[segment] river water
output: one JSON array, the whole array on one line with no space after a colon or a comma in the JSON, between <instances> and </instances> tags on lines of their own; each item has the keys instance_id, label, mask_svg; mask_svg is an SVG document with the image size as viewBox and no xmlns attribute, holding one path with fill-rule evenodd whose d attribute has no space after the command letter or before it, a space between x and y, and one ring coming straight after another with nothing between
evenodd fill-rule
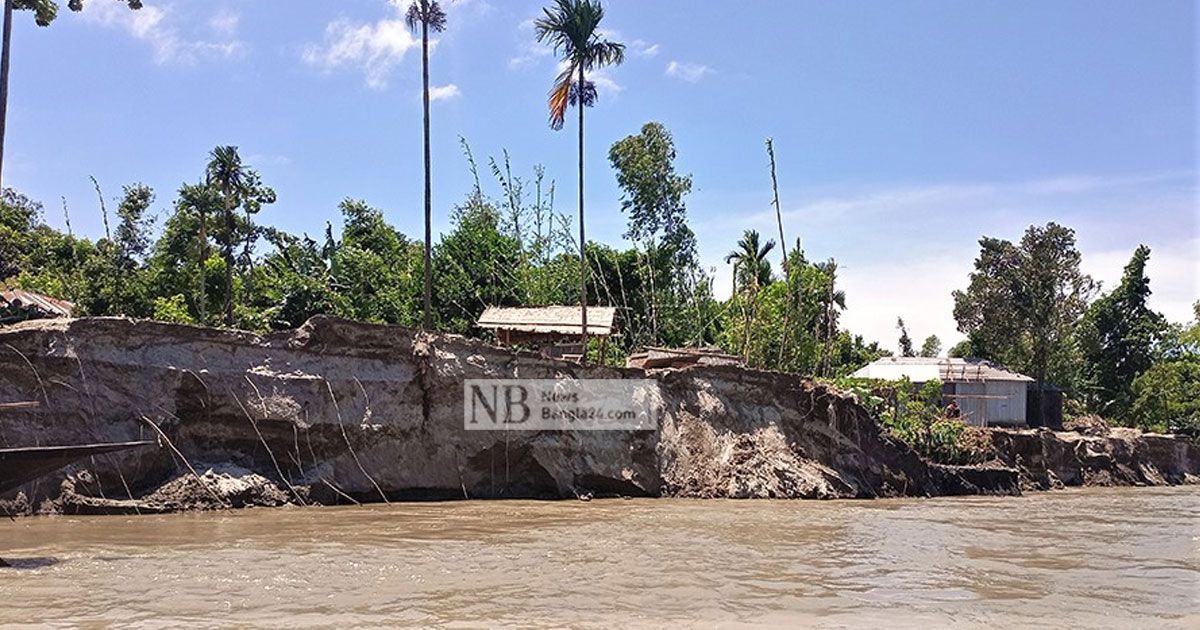
<instances>
[{"instance_id":1,"label":"river water","mask_svg":"<svg viewBox=\"0 0 1200 630\"><path fill-rule=\"evenodd\" d=\"M16 567L0 570L0 624L341 626L374 625L665 627L678 625L864 627L1009 627L1032 624L1063 627L1200 627L1200 488L1071 489L1022 497L855 501L599 500L595 501L410 503L364 507L257 509L236 512L134 517L42 517L0 522L0 553Z\"/></svg>"}]
</instances>

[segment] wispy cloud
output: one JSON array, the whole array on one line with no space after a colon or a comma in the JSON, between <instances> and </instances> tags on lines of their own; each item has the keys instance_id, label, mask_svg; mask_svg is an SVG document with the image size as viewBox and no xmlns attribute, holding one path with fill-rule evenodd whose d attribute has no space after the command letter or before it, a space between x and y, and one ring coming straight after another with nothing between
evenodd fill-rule
<instances>
[{"instance_id":1,"label":"wispy cloud","mask_svg":"<svg viewBox=\"0 0 1200 630\"><path fill-rule=\"evenodd\" d=\"M540 60L550 57L553 53L550 46L537 42L535 38L535 18L530 18L518 23L516 30L516 35L518 43L518 53L508 60L508 68L513 69L520 69L534 65Z\"/></svg>"},{"instance_id":2,"label":"wispy cloud","mask_svg":"<svg viewBox=\"0 0 1200 630\"><path fill-rule=\"evenodd\" d=\"M456 84L449 84L444 86L432 86L430 89L430 101L448 100L459 97L462 94Z\"/></svg>"},{"instance_id":3,"label":"wispy cloud","mask_svg":"<svg viewBox=\"0 0 1200 630\"><path fill-rule=\"evenodd\" d=\"M615 96L624 90L624 86L617 82L613 76L610 68L601 68L585 74L585 80L590 81L595 84L598 94L602 96L606 95ZM567 66L566 62L559 61L556 68L556 72L560 73L564 71Z\"/></svg>"},{"instance_id":4,"label":"wispy cloud","mask_svg":"<svg viewBox=\"0 0 1200 630\"><path fill-rule=\"evenodd\" d=\"M600 38L623 44L625 45L627 55L635 57L648 58L654 57L659 53L660 49L659 44L648 42L642 39L627 39L620 31L609 29L599 29L597 34Z\"/></svg>"},{"instance_id":5,"label":"wispy cloud","mask_svg":"<svg viewBox=\"0 0 1200 630\"><path fill-rule=\"evenodd\" d=\"M236 35L240 22L240 13L227 8L222 8L209 19L209 25L215 34L221 37L227 38L231 38Z\"/></svg>"},{"instance_id":6,"label":"wispy cloud","mask_svg":"<svg viewBox=\"0 0 1200 630\"><path fill-rule=\"evenodd\" d=\"M696 83L714 71L705 65L695 63L681 62L672 60L667 64L665 72L666 76L676 78L687 82Z\"/></svg>"},{"instance_id":7,"label":"wispy cloud","mask_svg":"<svg viewBox=\"0 0 1200 630\"><path fill-rule=\"evenodd\" d=\"M148 43L152 48L154 61L159 64L181 63L190 64L209 59L222 59L236 57L245 53L248 48L245 42L237 38L238 15L223 9L214 14L207 23L217 37L210 39L186 36L176 24L187 20L177 20L172 7L147 4L138 10L129 10L123 3L105 2L90 2L84 4L83 15L86 20L105 27L121 29L136 39Z\"/></svg>"},{"instance_id":8,"label":"wispy cloud","mask_svg":"<svg viewBox=\"0 0 1200 630\"><path fill-rule=\"evenodd\" d=\"M627 43L627 48L634 56L649 58L655 57L660 52L660 46L657 44L653 44L637 39Z\"/></svg>"},{"instance_id":9,"label":"wispy cloud","mask_svg":"<svg viewBox=\"0 0 1200 630\"><path fill-rule=\"evenodd\" d=\"M366 85L372 89L381 90L387 87L390 73L405 57L409 51L420 48L420 40L410 32L400 13L405 3L393 1L396 10L395 14L372 23L357 23L345 18L335 20L327 25L323 44L308 45L301 57L308 64L327 72L346 67L357 69L363 73ZM431 49L437 41L430 41Z\"/></svg>"},{"instance_id":10,"label":"wispy cloud","mask_svg":"<svg viewBox=\"0 0 1200 630\"><path fill-rule=\"evenodd\" d=\"M534 34L535 18L530 18L519 23L517 27L518 47L518 53L509 59L508 63L509 69L518 69L530 66L553 54L551 47L536 41ZM638 58L653 58L661 51L658 44L639 39L626 40L619 31L602 29L597 34L601 38L625 44L627 56Z\"/></svg>"}]
</instances>

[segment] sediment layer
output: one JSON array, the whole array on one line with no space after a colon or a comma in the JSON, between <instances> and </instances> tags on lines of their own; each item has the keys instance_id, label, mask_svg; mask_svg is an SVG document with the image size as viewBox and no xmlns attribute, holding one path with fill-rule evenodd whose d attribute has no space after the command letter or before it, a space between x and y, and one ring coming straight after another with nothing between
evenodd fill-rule
<instances>
[{"instance_id":1,"label":"sediment layer","mask_svg":"<svg viewBox=\"0 0 1200 630\"><path fill-rule=\"evenodd\" d=\"M578 366L459 337L318 317L295 331L266 335L112 318L34 321L0 330L0 402L37 400L40 407L0 412L0 447L155 439L154 423L170 441L171 447L142 449L83 461L1 498L10 510L91 513L164 511L242 506L420 499L625 496L761 498L857 498L991 493L1010 494L1062 485L1187 483L1200 480L1200 453L1186 440L1119 430L1101 438L1045 431L993 431L998 461L983 467L950 467L930 463L889 435L852 396L796 376L730 367L703 367L662 371ZM664 410L657 431L466 431L463 427L463 380L481 378L656 379Z\"/></svg>"}]
</instances>

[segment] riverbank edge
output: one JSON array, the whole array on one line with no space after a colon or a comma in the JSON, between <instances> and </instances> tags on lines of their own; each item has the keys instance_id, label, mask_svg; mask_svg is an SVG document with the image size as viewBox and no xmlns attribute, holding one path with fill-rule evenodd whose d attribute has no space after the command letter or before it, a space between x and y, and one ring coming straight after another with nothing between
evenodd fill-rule
<instances>
[{"instance_id":1,"label":"riverbank edge","mask_svg":"<svg viewBox=\"0 0 1200 630\"><path fill-rule=\"evenodd\" d=\"M1200 482L1200 457L1194 444L1179 438L1117 428L1102 436L1043 430L988 430L998 457L984 466L943 466L926 461L892 438L849 394L791 375L729 367L658 371L575 366L450 335L431 335L407 329L316 318L299 330L263 335L112 318L33 322L0 331L0 339L21 356L0 356L0 395L8 401L40 391L48 409L0 417L0 438L15 434L51 440L128 438L140 426L129 410L163 409L156 419L179 444L183 461L165 449L70 467L49 481L0 500L9 513L127 514L269 506L460 498L582 498L624 496L719 498L872 498L977 494L1011 495L1068 486L1169 485ZM498 444L468 440L452 412L455 391L461 408L461 378L526 376L657 378L673 406L652 438L523 436L503 448L515 483L495 492ZM287 452L303 407L307 433L328 436L334 412L344 440L331 452L326 444L298 480L271 452ZM436 451L452 443L457 480L442 451L424 458L440 475L422 477L417 459L397 475L397 464L381 465L413 444ZM334 384L376 395L348 436ZM195 408L197 385L227 385L245 380L259 395L258 401L205 391L201 414ZM335 404L317 410L306 370L319 373ZM490 495L485 454L493 457ZM170 381L165 389L149 386L155 379ZM511 446L521 459L509 461Z\"/></svg>"}]
</instances>

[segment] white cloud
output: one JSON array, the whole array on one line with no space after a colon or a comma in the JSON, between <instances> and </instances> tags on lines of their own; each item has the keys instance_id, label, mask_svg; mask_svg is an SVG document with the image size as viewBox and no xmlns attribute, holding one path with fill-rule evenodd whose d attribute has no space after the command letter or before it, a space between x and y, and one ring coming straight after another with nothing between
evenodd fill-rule
<instances>
[{"instance_id":1,"label":"white cloud","mask_svg":"<svg viewBox=\"0 0 1200 630\"><path fill-rule=\"evenodd\" d=\"M640 40L635 40L633 43L634 54L644 57L653 57L657 55L660 49L659 44L648 44Z\"/></svg>"},{"instance_id":2,"label":"white cloud","mask_svg":"<svg viewBox=\"0 0 1200 630\"><path fill-rule=\"evenodd\" d=\"M227 8L223 8L210 18L209 23L210 28L219 36L228 38L232 37L236 34L240 21L240 14Z\"/></svg>"},{"instance_id":3,"label":"white cloud","mask_svg":"<svg viewBox=\"0 0 1200 630\"><path fill-rule=\"evenodd\" d=\"M684 81L695 83L699 81L707 75L714 71L707 66L700 64L674 61L670 61L666 67L665 74L670 77L677 78Z\"/></svg>"},{"instance_id":4,"label":"white cloud","mask_svg":"<svg viewBox=\"0 0 1200 630\"><path fill-rule=\"evenodd\" d=\"M462 94L456 84L449 84L444 86L431 86L430 91L430 101L448 100L459 97Z\"/></svg>"},{"instance_id":5,"label":"white cloud","mask_svg":"<svg viewBox=\"0 0 1200 630\"><path fill-rule=\"evenodd\" d=\"M624 87L615 80L611 73L611 68L602 68L585 74L585 80L590 81L596 86L598 95L602 96L606 95L615 96L624 90ZM556 72L559 73L563 72L567 66L566 62L560 60L556 67Z\"/></svg>"},{"instance_id":6,"label":"white cloud","mask_svg":"<svg viewBox=\"0 0 1200 630\"><path fill-rule=\"evenodd\" d=\"M550 46L537 42L534 35L535 18L529 18L519 23L517 27L518 47L518 54L509 59L508 63L509 69L520 69L534 64L541 59L552 55L553 51ZM652 58L660 52L660 45L639 39L626 41L618 31L612 30L600 29L597 34L600 38L625 44L627 56L643 58Z\"/></svg>"},{"instance_id":7,"label":"white cloud","mask_svg":"<svg viewBox=\"0 0 1200 630\"><path fill-rule=\"evenodd\" d=\"M520 22L517 26L518 53L508 60L508 67L513 70L531 66L541 59L547 58L554 53L550 46L537 42L534 35L536 18L530 18Z\"/></svg>"},{"instance_id":8,"label":"white cloud","mask_svg":"<svg viewBox=\"0 0 1200 630\"><path fill-rule=\"evenodd\" d=\"M393 68L403 60L407 52L420 47L420 40L414 37L400 18L381 20L373 24L356 24L342 18L327 25L324 45L310 45L301 56L305 62L326 71L330 71L345 66L355 67L363 72L366 84L373 89L384 89L387 85L388 77Z\"/></svg>"},{"instance_id":9,"label":"white cloud","mask_svg":"<svg viewBox=\"0 0 1200 630\"><path fill-rule=\"evenodd\" d=\"M615 80L607 69L594 70L590 75L585 75L585 80L590 80L596 85L598 94L607 94L615 96L625 89Z\"/></svg>"},{"instance_id":10,"label":"white cloud","mask_svg":"<svg viewBox=\"0 0 1200 630\"><path fill-rule=\"evenodd\" d=\"M171 7L147 4L138 10L130 10L121 3L107 2L90 2L84 4L83 16L89 21L103 26L122 29L134 38L148 43L153 49L155 62L159 64L176 63L190 64L205 59L217 59L234 57L245 53L247 46L242 40L236 38L238 19L236 14L220 11L209 20L209 25L218 36L214 40L185 37L174 23Z\"/></svg>"},{"instance_id":11,"label":"white cloud","mask_svg":"<svg viewBox=\"0 0 1200 630\"><path fill-rule=\"evenodd\" d=\"M597 34L600 38L615 42L624 44L628 55L636 57L650 58L656 56L660 50L659 45L640 39L627 40L618 30L603 29L599 29Z\"/></svg>"},{"instance_id":12,"label":"white cloud","mask_svg":"<svg viewBox=\"0 0 1200 630\"><path fill-rule=\"evenodd\" d=\"M936 333L946 348L962 338L953 319L951 291L966 287L982 234L1017 241L1029 225L1044 225L1051 220L1075 229L1084 271L1112 289L1137 244L1150 245L1151 306L1173 321L1189 321L1193 303L1200 298L1200 238L1196 238L1200 218L1195 211L1196 179L1190 172L1166 172L1117 176L1064 176L1017 181L977 182L878 187L860 186L827 192L794 194L785 188L780 191L784 201L783 219L790 255L797 237L802 237L808 258L820 260L833 255L839 261L839 279L848 297L843 322L849 330L893 349L897 342L896 317L903 317L916 342ZM699 192L691 207L722 207L728 211L706 216L697 213L692 222L700 244L703 264L716 270L714 291L722 299L730 294L731 270L721 261L743 229L757 229L765 238L778 239L778 229L768 193L733 199L712 199ZM776 252L771 262L778 271L780 259Z\"/></svg>"}]
</instances>

